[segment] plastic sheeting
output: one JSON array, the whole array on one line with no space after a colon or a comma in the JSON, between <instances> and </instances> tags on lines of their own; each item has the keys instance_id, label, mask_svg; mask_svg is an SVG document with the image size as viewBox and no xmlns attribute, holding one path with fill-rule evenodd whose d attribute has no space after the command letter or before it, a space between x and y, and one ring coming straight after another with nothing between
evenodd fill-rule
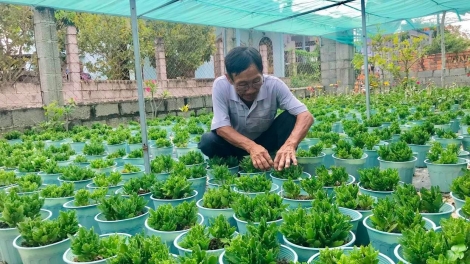
<instances>
[{"instance_id":1,"label":"plastic sheeting","mask_svg":"<svg viewBox=\"0 0 470 264\"><path fill-rule=\"evenodd\" d=\"M190 0L136 0L137 12L138 17L142 18L184 23L208 25L222 27L236 28L314 36L325 36L345 42L352 42L353 29L360 29L361 25L360 0L354 0ZM386 33L390 33L435 25L438 23L438 14L444 11L453 12L456 19L470 19L470 0L366 0L366 9L368 30L373 31L380 25L380 29ZM0 3L48 7L65 10L123 16L130 16L129 0L0 0Z\"/></svg>"}]
</instances>

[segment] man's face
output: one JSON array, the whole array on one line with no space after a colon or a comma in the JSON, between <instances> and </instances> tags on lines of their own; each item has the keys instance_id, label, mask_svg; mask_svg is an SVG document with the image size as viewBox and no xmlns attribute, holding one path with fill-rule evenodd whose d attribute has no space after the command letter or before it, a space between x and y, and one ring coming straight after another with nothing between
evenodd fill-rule
<instances>
[{"instance_id":1,"label":"man's face","mask_svg":"<svg viewBox=\"0 0 470 264\"><path fill-rule=\"evenodd\" d=\"M240 98L246 102L253 102L256 98L260 90L263 83L263 76L258 70L253 63L249 68L237 75L232 76L233 79L231 79L227 76L231 83L235 88L237 93L240 97Z\"/></svg>"}]
</instances>

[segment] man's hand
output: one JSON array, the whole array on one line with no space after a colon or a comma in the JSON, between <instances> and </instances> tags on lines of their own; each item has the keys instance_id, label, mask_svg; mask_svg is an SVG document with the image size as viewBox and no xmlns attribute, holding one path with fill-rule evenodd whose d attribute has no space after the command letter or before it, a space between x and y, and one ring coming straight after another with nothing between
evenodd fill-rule
<instances>
[{"instance_id":1,"label":"man's hand","mask_svg":"<svg viewBox=\"0 0 470 264\"><path fill-rule=\"evenodd\" d=\"M292 165L297 165L296 154L296 150L294 144L290 143L291 142L286 142L278 151L275 158L274 163L274 169L279 170L281 170L290 166L292 161Z\"/></svg>"},{"instance_id":2,"label":"man's hand","mask_svg":"<svg viewBox=\"0 0 470 264\"><path fill-rule=\"evenodd\" d=\"M273 162L267 150L262 146L257 144L253 144L253 146L249 149L249 153L254 166L259 169L262 170L268 170L272 168L273 164Z\"/></svg>"}]
</instances>

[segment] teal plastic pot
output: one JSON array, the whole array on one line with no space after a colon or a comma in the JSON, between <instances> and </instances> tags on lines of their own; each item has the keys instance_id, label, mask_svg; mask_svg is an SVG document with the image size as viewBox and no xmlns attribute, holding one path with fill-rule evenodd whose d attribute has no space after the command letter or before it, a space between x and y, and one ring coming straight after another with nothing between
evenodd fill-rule
<instances>
[{"instance_id":1,"label":"teal plastic pot","mask_svg":"<svg viewBox=\"0 0 470 264\"><path fill-rule=\"evenodd\" d=\"M466 151L470 151L470 135L467 135L463 137L462 140L462 145L464 150Z\"/></svg>"},{"instance_id":2,"label":"teal plastic pot","mask_svg":"<svg viewBox=\"0 0 470 264\"><path fill-rule=\"evenodd\" d=\"M451 131L452 129L451 130L451 125L450 123L448 124L434 125L434 128L437 129L441 129L447 131Z\"/></svg>"},{"instance_id":3,"label":"teal plastic pot","mask_svg":"<svg viewBox=\"0 0 470 264\"><path fill-rule=\"evenodd\" d=\"M277 194L282 197L283 203L288 205L288 209L292 209L293 210L299 207L303 208L307 208L312 207L312 203L313 199L301 200L285 198L283 195L283 191L281 191ZM306 195L308 194L304 191L302 189L300 195Z\"/></svg>"},{"instance_id":4,"label":"teal plastic pot","mask_svg":"<svg viewBox=\"0 0 470 264\"><path fill-rule=\"evenodd\" d=\"M321 140L318 138L304 138L300 143L298 147L299 149L308 150L309 150L310 147L317 144Z\"/></svg>"},{"instance_id":5,"label":"teal plastic pot","mask_svg":"<svg viewBox=\"0 0 470 264\"><path fill-rule=\"evenodd\" d=\"M400 177L400 181L410 184L412 183L412 181L415 169L415 166L417 159L415 156L411 161L400 162L396 162L386 161L382 159L379 157L378 159L380 163L380 169L383 170L390 168L393 169L397 169Z\"/></svg>"},{"instance_id":6,"label":"teal plastic pot","mask_svg":"<svg viewBox=\"0 0 470 264\"><path fill-rule=\"evenodd\" d=\"M135 165L135 166L140 168L140 170L139 172L125 173L121 172L124 170L124 166L117 167L114 171L121 173L122 179L125 182L129 181L132 178L140 178L144 176L145 172L145 167L142 165Z\"/></svg>"},{"instance_id":7,"label":"teal plastic pot","mask_svg":"<svg viewBox=\"0 0 470 264\"><path fill-rule=\"evenodd\" d=\"M415 166L415 167L420 168L424 168L426 167L426 163L425 165L424 161L431 147L430 145L422 145L408 144L412 151L413 152L417 153L417 160Z\"/></svg>"},{"instance_id":8,"label":"teal plastic pot","mask_svg":"<svg viewBox=\"0 0 470 264\"><path fill-rule=\"evenodd\" d=\"M60 183L58 179L62 174L61 173L55 174L48 174L43 172L39 172L38 175L41 177L43 184L52 184L59 185Z\"/></svg>"},{"instance_id":9,"label":"teal plastic pot","mask_svg":"<svg viewBox=\"0 0 470 264\"><path fill-rule=\"evenodd\" d=\"M148 220L145 220L144 227L145 225L145 231L148 237L154 235L158 237L160 237L161 241L167 245L170 249L170 253L174 254L178 254L178 250L174 245L174 240L181 234L189 231L190 229L183 230L179 231L162 231L156 230L152 228L148 225ZM204 217L200 214L198 212L197 217L196 225L197 224L202 225L204 221Z\"/></svg>"},{"instance_id":10,"label":"teal plastic pot","mask_svg":"<svg viewBox=\"0 0 470 264\"><path fill-rule=\"evenodd\" d=\"M334 195L334 187L332 187L324 186L323 188L327 193L329 197L333 197ZM354 183L355 181L355 177L351 176L353 175L348 175L348 179L346 183L345 184L345 185L349 185Z\"/></svg>"},{"instance_id":11,"label":"teal plastic pot","mask_svg":"<svg viewBox=\"0 0 470 264\"><path fill-rule=\"evenodd\" d=\"M68 264L102 264L109 263L109 260L115 257L116 256L112 256L108 258L94 261L90 262L77 262L73 260L75 260L77 256L73 254L71 248L68 248L64 253L62 257L63 261ZM111 234L104 234L99 236L100 239L111 236L112 235L117 235L123 238L130 238L131 236L132 235L121 233L115 233Z\"/></svg>"},{"instance_id":12,"label":"teal plastic pot","mask_svg":"<svg viewBox=\"0 0 470 264\"><path fill-rule=\"evenodd\" d=\"M77 181L71 181L63 180L59 177L58 179L61 184L64 183L74 183L74 190L77 191L81 189L85 189L88 184L92 182L93 179L89 179Z\"/></svg>"},{"instance_id":13,"label":"teal plastic pot","mask_svg":"<svg viewBox=\"0 0 470 264\"><path fill-rule=\"evenodd\" d=\"M403 249L399 243L395 248L394 251L394 256L399 260L397 261L401 261L404 264L413 264L405 260L403 253Z\"/></svg>"},{"instance_id":14,"label":"teal plastic pot","mask_svg":"<svg viewBox=\"0 0 470 264\"><path fill-rule=\"evenodd\" d=\"M385 255L392 259L393 261L397 261L393 251L394 251L395 247L399 244L399 240L403 235L400 233L389 233L378 230L374 228L372 223L370 219L371 216L367 216L363 221L364 226L366 227L369 235L371 245L377 250L378 250ZM431 221L425 218L422 219L425 221L425 229L430 230L436 228L435 224Z\"/></svg>"},{"instance_id":15,"label":"teal plastic pot","mask_svg":"<svg viewBox=\"0 0 470 264\"><path fill-rule=\"evenodd\" d=\"M462 208L461 208L457 210L456 209L456 213L459 218L463 218L464 219L468 222L470 222L470 216L464 214L464 211L463 213Z\"/></svg>"},{"instance_id":16,"label":"teal plastic pot","mask_svg":"<svg viewBox=\"0 0 470 264\"><path fill-rule=\"evenodd\" d=\"M271 171L259 172L251 173L247 173L243 171L240 171L239 173L240 177L245 176L251 177L256 176L261 174L265 174L265 175L267 179L271 179L272 178L268 175L270 175Z\"/></svg>"},{"instance_id":17,"label":"teal plastic pot","mask_svg":"<svg viewBox=\"0 0 470 264\"><path fill-rule=\"evenodd\" d=\"M45 147L46 149L52 146L56 147L60 147L63 143L67 143L70 141L66 139L62 139L64 140L48 140L44 141L45 145Z\"/></svg>"},{"instance_id":18,"label":"teal plastic pot","mask_svg":"<svg viewBox=\"0 0 470 264\"><path fill-rule=\"evenodd\" d=\"M447 139L434 137L434 140L440 143L443 148L445 148L450 144L456 144L459 148L462 143L464 137L460 136L454 139Z\"/></svg>"},{"instance_id":19,"label":"teal plastic pot","mask_svg":"<svg viewBox=\"0 0 470 264\"><path fill-rule=\"evenodd\" d=\"M94 174L99 174L103 173L107 175L108 175L115 170L115 169L117 165L116 161L114 164L115 165L105 168L101 168L97 169L95 168L91 168L91 167L90 165L91 170L92 170L96 173Z\"/></svg>"},{"instance_id":20,"label":"teal plastic pot","mask_svg":"<svg viewBox=\"0 0 470 264\"><path fill-rule=\"evenodd\" d=\"M106 158L105 157L109 154L106 152L102 155L85 155L86 159L89 161L100 159Z\"/></svg>"},{"instance_id":21,"label":"teal plastic pot","mask_svg":"<svg viewBox=\"0 0 470 264\"><path fill-rule=\"evenodd\" d=\"M62 161L57 161L58 167L66 167L71 165L72 164L72 160L68 159L70 160Z\"/></svg>"},{"instance_id":22,"label":"teal plastic pot","mask_svg":"<svg viewBox=\"0 0 470 264\"><path fill-rule=\"evenodd\" d=\"M347 173L355 177L355 178L360 180L360 176L358 170L363 169L365 165L368 156L364 153L361 159L341 159L336 157L335 154L332 155L335 165L341 167L345 167Z\"/></svg>"},{"instance_id":23,"label":"teal plastic pot","mask_svg":"<svg viewBox=\"0 0 470 264\"><path fill-rule=\"evenodd\" d=\"M180 157L186 154L191 151L199 151L197 147L197 145L192 146L183 148L178 148L177 146L176 151L177 157Z\"/></svg>"},{"instance_id":24,"label":"teal plastic pot","mask_svg":"<svg viewBox=\"0 0 470 264\"><path fill-rule=\"evenodd\" d=\"M283 259L293 263L297 263L298 261L298 257L294 250L286 246L282 245L280 245L280 250L279 254L277 258L279 260L283 260ZM219 260L219 264L229 264L225 257L225 252L224 252L220 255Z\"/></svg>"},{"instance_id":25,"label":"teal plastic pot","mask_svg":"<svg viewBox=\"0 0 470 264\"><path fill-rule=\"evenodd\" d=\"M178 250L178 254L181 256L191 256L192 254L192 250L190 249L184 248L180 246L181 241L187 236L188 232L187 230L186 232L182 233L176 237L173 243L173 246ZM205 251L208 256L216 256L218 259L225 250L225 248L220 248L222 249L213 250L209 250ZM233 235L232 234L232 238L236 237L239 233L235 231Z\"/></svg>"},{"instance_id":26,"label":"teal plastic pot","mask_svg":"<svg viewBox=\"0 0 470 264\"><path fill-rule=\"evenodd\" d=\"M155 145L150 145L149 151L151 156L154 157L160 156L163 155L168 155L172 156L173 154L173 146L161 148L159 148Z\"/></svg>"},{"instance_id":27,"label":"teal plastic pot","mask_svg":"<svg viewBox=\"0 0 470 264\"><path fill-rule=\"evenodd\" d=\"M145 207L143 214L132 218L122 220L110 221L106 220L102 213L97 214L94 219L98 224L102 233L104 234L111 233L123 233L131 235L134 235L141 232L143 230L143 226L147 219L149 214L149 207Z\"/></svg>"},{"instance_id":28,"label":"teal plastic pot","mask_svg":"<svg viewBox=\"0 0 470 264\"><path fill-rule=\"evenodd\" d=\"M360 182L358 183L359 191L362 194L367 194L377 199L381 199L392 195L394 191L376 191L368 189L366 189L362 187Z\"/></svg>"},{"instance_id":29,"label":"teal plastic pot","mask_svg":"<svg viewBox=\"0 0 470 264\"><path fill-rule=\"evenodd\" d=\"M370 242L369 237L367 230L363 224L363 219L372 214L372 210L354 210L362 214L361 219L358 223L356 233L355 231L356 239L355 245L357 246L361 246L361 245L365 246L369 245Z\"/></svg>"},{"instance_id":30,"label":"teal plastic pot","mask_svg":"<svg viewBox=\"0 0 470 264\"><path fill-rule=\"evenodd\" d=\"M107 189L107 195L111 195L115 194L115 192L119 189L123 187L124 181L121 181L120 183L114 186L110 186L106 187ZM104 187L97 187L93 182L86 185L87 189L91 192L93 192L98 189L102 188Z\"/></svg>"},{"instance_id":31,"label":"teal plastic pot","mask_svg":"<svg viewBox=\"0 0 470 264\"><path fill-rule=\"evenodd\" d=\"M58 264L65 263L62 258L63 253L70 247L71 243L70 238L48 245L44 246L36 247L26 247L20 246L24 240L21 235L17 236L13 242L13 246L17 249L21 258L23 264L34 264L51 263Z\"/></svg>"},{"instance_id":32,"label":"teal plastic pot","mask_svg":"<svg viewBox=\"0 0 470 264\"><path fill-rule=\"evenodd\" d=\"M343 127L341 122L336 122L332 124L332 132L338 133L342 133L344 132Z\"/></svg>"},{"instance_id":33,"label":"teal plastic pot","mask_svg":"<svg viewBox=\"0 0 470 264\"><path fill-rule=\"evenodd\" d=\"M138 196L140 196L144 198L147 202L147 206L151 208L153 208L154 205L150 197L151 197L151 192L147 192L149 193L138 194ZM116 190L115 194L121 195L121 196L129 198L131 196L126 194L125 195L123 188L120 188Z\"/></svg>"},{"instance_id":34,"label":"teal plastic pot","mask_svg":"<svg viewBox=\"0 0 470 264\"><path fill-rule=\"evenodd\" d=\"M377 150L364 150L364 153L368 155L367 156L366 162L364 166L364 168L369 168L378 167L379 165L378 159L377 161L378 155Z\"/></svg>"},{"instance_id":35,"label":"teal plastic pot","mask_svg":"<svg viewBox=\"0 0 470 264\"><path fill-rule=\"evenodd\" d=\"M316 168L322 165L324 161L326 154L322 152L318 157L296 157L298 164L299 165L303 167L303 171L307 173L312 176L316 176Z\"/></svg>"},{"instance_id":36,"label":"teal plastic pot","mask_svg":"<svg viewBox=\"0 0 470 264\"><path fill-rule=\"evenodd\" d=\"M458 154L458 156L459 158L468 159L466 160L470 159L470 152L468 151L460 151Z\"/></svg>"},{"instance_id":37,"label":"teal plastic pot","mask_svg":"<svg viewBox=\"0 0 470 264\"><path fill-rule=\"evenodd\" d=\"M243 235L247 233L247 228L248 222L237 218L235 214L233 216L237 224L238 230L239 233ZM267 224L273 224L273 223L279 226L282 224L283 220L282 218L274 221L268 221ZM279 241L282 241L282 235L279 231L278 235ZM259 222L253 222L249 224L251 224L255 226L259 226Z\"/></svg>"},{"instance_id":38,"label":"teal plastic pot","mask_svg":"<svg viewBox=\"0 0 470 264\"><path fill-rule=\"evenodd\" d=\"M128 146L127 153L129 153L135 150L142 149L142 145L141 143L135 144L131 144L127 143L129 144L126 146Z\"/></svg>"},{"instance_id":39,"label":"teal plastic pot","mask_svg":"<svg viewBox=\"0 0 470 264\"><path fill-rule=\"evenodd\" d=\"M396 134L392 135L391 143L392 142L398 142L400 140L400 136L402 135L399 134Z\"/></svg>"},{"instance_id":40,"label":"teal plastic pot","mask_svg":"<svg viewBox=\"0 0 470 264\"><path fill-rule=\"evenodd\" d=\"M204 177L198 178L193 178L187 180L191 183L191 188L197 192L196 199L196 201L202 198L206 190L207 181L207 177L205 175Z\"/></svg>"},{"instance_id":41,"label":"teal plastic pot","mask_svg":"<svg viewBox=\"0 0 470 264\"><path fill-rule=\"evenodd\" d=\"M171 173L165 172L161 172L163 173L156 173L155 176L158 181L164 181L169 178L170 174Z\"/></svg>"},{"instance_id":42,"label":"teal plastic pot","mask_svg":"<svg viewBox=\"0 0 470 264\"><path fill-rule=\"evenodd\" d=\"M237 175L239 170L239 166L234 166L236 167L229 168L230 173L235 176L236 175ZM214 171L208 167L207 170L207 175L209 180L214 178L213 175L212 171Z\"/></svg>"},{"instance_id":43,"label":"teal plastic pot","mask_svg":"<svg viewBox=\"0 0 470 264\"><path fill-rule=\"evenodd\" d=\"M75 165L81 168L85 168L89 167L90 163L91 162L83 162L77 163L73 162L73 165Z\"/></svg>"},{"instance_id":44,"label":"teal plastic pot","mask_svg":"<svg viewBox=\"0 0 470 264\"><path fill-rule=\"evenodd\" d=\"M459 198L452 194L454 193L450 192L450 196L453 198L455 206L455 209L460 209L465 204L465 200Z\"/></svg>"},{"instance_id":45,"label":"teal plastic pot","mask_svg":"<svg viewBox=\"0 0 470 264\"><path fill-rule=\"evenodd\" d=\"M325 156L323 160L323 164L327 169L331 169L329 168L334 165L334 160L332 156L334 153L334 152L333 148L324 148L323 151L324 154L325 152Z\"/></svg>"},{"instance_id":46,"label":"teal plastic pot","mask_svg":"<svg viewBox=\"0 0 470 264\"><path fill-rule=\"evenodd\" d=\"M6 263L13 264L18 264L22 263L20 255L17 249L13 245L13 241L20 235L18 230L15 226L15 228L0 228L0 256L2 256L2 260ZM46 220L50 218L52 214L50 211L41 208L40 213L42 220Z\"/></svg>"},{"instance_id":47,"label":"teal plastic pot","mask_svg":"<svg viewBox=\"0 0 470 264\"><path fill-rule=\"evenodd\" d=\"M353 227L352 227L351 231L355 234L356 234L359 222L360 222L362 218L362 214L358 212L355 210L350 209L341 207L339 207L339 211L343 214L349 216L351 220L350 221Z\"/></svg>"},{"instance_id":48,"label":"teal plastic pot","mask_svg":"<svg viewBox=\"0 0 470 264\"><path fill-rule=\"evenodd\" d=\"M65 210L73 210L75 211L80 225L89 229L93 227L96 233L101 234L101 232L100 228L98 224L94 219L95 216L100 213L100 212L97 206L99 204L93 204L85 206L75 206L74 204L74 200L72 200L62 205Z\"/></svg>"},{"instance_id":49,"label":"teal plastic pot","mask_svg":"<svg viewBox=\"0 0 470 264\"><path fill-rule=\"evenodd\" d=\"M7 140L7 141L9 145L13 145L22 143L22 139L13 139L11 140Z\"/></svg>"},{"instance_id":50,"label":"teal plastic pot","mask_svg":"<svg viewBox=\"0 0 470 264\"><path fill-rule=\"evenodd\" d=\"M22 172L18 170L20 169L15 169L14 172L17 177L21 177L27 174L37 174L40 172Z\"/></svg>"},{"instance_id":51,"label":"teal plastic pot","mask_svg":"<svg viewBox=\"0 0 470 264\"><path fill-rule=\"evenodd\" d=\"M469 135L468 131L469 125L461 125L460 128L460 134L463 136Z\"/></svg>"},{"instance_id":52,"label":"teal plastic pot","mask_svg":"<svg viewBox=\"0 0 470 264\"><path fill-rule=\"evenodd\" d=\"M454 133L458 133L460 128L460 124L461 118L457 118L452 120L451 120L450 124L450 128Z\"/></svg>"},{"instance_id":53,"label":"teal plastic pot","mask_svg":"<svg viewBox=\"0 0 470 264\"><path fill-rule=\"evenodd\" d=\"M300 262L305 262L309 260L312 256L313 255L319 253L320 251L326 249L324 248L317 248L300 246L295 244L291 242L284 236L283 235L283 240L286 246L290 248L297 254L299 263ZM336 248L344 247L348 247L353 245L355 241L355 237L354 232L350 231L347 239L348 243L347 241L344 245ZM331 247L334 248L336 247Z\"/></svg>"},{"instance_id":54,"label":"teal plastic pot","mask_svg":"<svg viewBox=\"0 0 470 264\"><path fill-rule=\"evenodd\" d=\"M59 213L62 209L64 204L74 199L74 197L72 196L71 197L53 198L45 198L43 208L50 211L52 214L50 218L53 219L57 218L59 215Z\"/></svg>"},{"instance_id":55,"label":"teal plastic pot","mask_svg":"<svg viewBox=\"0 0 470 264\"><path fill-rule=\"evenodd\" d=\"M197 201L196 205L198 209L198 212L203 216L204 220L204 225L209 226L212 221L217 217L222 214L227 219L231 226L236 227L237 227L237 224L233 216L234 212L232 208L220 209L214 209L203 207L203 199L201 199Z\"/></svg>"},{"instance_id":56,"label":"teal plastic pot","mask_svg":"<svg viewBox=\"0 0 470 264\"><path fill-rule=\"evenodd\" d=\"M391 259L385 255L381 253L379 253L378 258L377 257L378 261L377 264L395 264L395 262ZM309 264L313 264L320 260L320 253L318 253L314 255L306 262ZM341 248L345 255L349 255L354 249L353 247L343 247L345 248Z\"/></svg>"},{"instance_id":57,"label":"teal plastic pot","mask_svg":"<svg viewBox=\"0 0 470 264\"><path fill-rule=\"evenodd\" d=\"M108 153L113 153L119 151L121 149L125 149L127 151L128 148L127 143L119 143L121 144L117 144L111 145L105 144L105 147Z\"/></svg>"},{"instance_id":58,"label":"teal plastic pot","mask_svg":"<svg viewBox=\"0 0 470 264\"><path fill-rule=\"evenodd\" d=\"M284 179L278 178L274 176L273 177L273 173L270 173L269 175L273 183L279 186L280 190L282 190L283 184L289 179ZM299 179L292 180L297 184L300 185L301 178L302 179L307 179L311 178L311 174L307 173L308 172L303 172Z\"/></svg>"},{"instance_id":59,"label":"teal plastic pot","mask_svg":"<svg viewBox=\"0 0 470 264\"><path fill-rule=\"evenodd\" d=\"M464 169L468 168L467 167L467 160L459 158L458 163L456 164L432 164L429 160L425 160L425 164L427 165L430 179L432 186L439 186L441 192L450 192L450 187L453 180L465 173Z\"/></svg>"},{"instance_id":60,"label":"teal plastic pot","mask_svg":"<svg viewBox=\"0 0 470 264\"><path fill-rule=\"evenodd\" d=\"M194 201L196 201L197 191L193 190L193 192L191 196L185 198L177 199L157 199L153 197L153 195L150 196L150 198L153 202L154 209L156 209L160 206L166 204L170 204L174 207L184 202L185 201L189 202Z\"/></svg>"},{"instance_id":61,"label":"teal plastic pot","mask_svg":"<svg viewBox=\"0 0 470 264\"><path fill-rule=\"evenodd\" d=\"M144 159L142 158L128 158L127 157L123 158L123 160L124 164L128 164L137 165L142 165L143 167L144 163Z\"/></svg>"},{"instance_id":62,"label":"teal plastic pot","mask_svg":"<svg viewBox=\"0 0 470 264\"><path fill-rule=\"evenodd\" d=\"M233 187L233 189L234 191L248 196L252 198L254 198L256 196L261 194L265 194L267 192L253 192L255 193L249 192L245 192L240 190L239 191L237 187ZM271 188L269 192L270 193L277 193L279 190L279 186L277 184L273 183L271 184Z\"/></svg>"},{"instance_id":63,"label":"teal plastic pot","mask_svg":"<svg viewBox=\"0 0 470 264\"><path fill-rule=\"evenodd\" d=\"M440 209L438 213L421 213L422 216L432 221L436 226L440 226L440 222L442 219L446 219L450 218L455 209L456 208L452 205L448 203L444 203L444 204Z\"/></svg>"},{"instance_id":64,"label":"teal plastic pot","mask_svg":"<svg viewBox=\"0 0 470 264\"><path fill-rule=\"evenodd\" d=\"M72 150L76 151L75 152L79 154L83 153L83 149L86 143L84 142L71 142L70 145Z\"/></svg>"}]
</instances>

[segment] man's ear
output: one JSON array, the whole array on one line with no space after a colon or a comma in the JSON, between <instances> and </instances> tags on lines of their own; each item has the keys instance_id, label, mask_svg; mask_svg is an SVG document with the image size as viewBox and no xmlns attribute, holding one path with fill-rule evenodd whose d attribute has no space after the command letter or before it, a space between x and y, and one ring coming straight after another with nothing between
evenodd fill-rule
<instances>
[{"instance_id":1,"label":"man's ear","mask_svg":"<svg viewBox=\"0 0 470 264\"><path fill-rule=\"evenodd\" d=\"M233 81L230 75L226 73L225 74L225 75L227 79L230 83L230 84L234 85Z\"/></svg>"}]
</instances>

